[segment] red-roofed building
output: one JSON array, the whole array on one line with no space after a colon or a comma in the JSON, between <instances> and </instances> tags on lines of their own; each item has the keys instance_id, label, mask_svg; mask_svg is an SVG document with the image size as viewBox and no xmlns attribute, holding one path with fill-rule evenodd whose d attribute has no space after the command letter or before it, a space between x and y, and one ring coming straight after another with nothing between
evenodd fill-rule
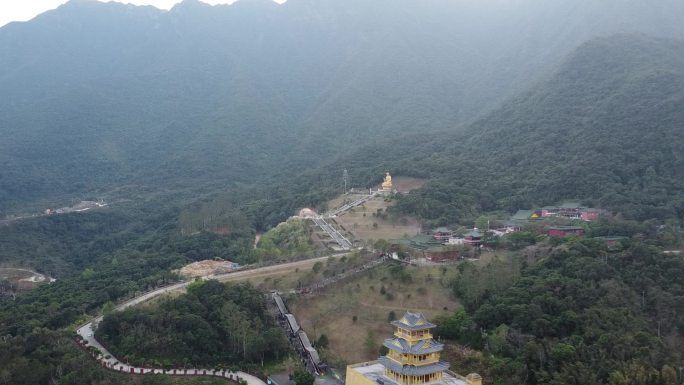
<instances>
[{"instance_id":1,"label":"red-roofed building","mask_svg":"<svg viewBox=\"0 0 684 385\"><path fill-rule=\"evenodd\" d=\"M548 236L556 237L579 236L584 236L584 228L576 226L558 226L549 228L547 232Z\"/></svg>"}]
</instances>

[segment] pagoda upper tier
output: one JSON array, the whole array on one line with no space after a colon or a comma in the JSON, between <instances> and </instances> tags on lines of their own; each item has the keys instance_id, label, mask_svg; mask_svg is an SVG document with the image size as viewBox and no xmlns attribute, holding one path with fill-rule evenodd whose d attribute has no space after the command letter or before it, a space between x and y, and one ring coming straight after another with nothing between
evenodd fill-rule
<instances>
[{"instance_id":1,"label":"pagoda upper tier","mask_svg":"<svg viewBox=\"0 0 684 385\"><path fill-rule=\"evenodd\" d=\"M407 311L401 319L390 322L395 327L409 331L429 330L437 326L429 322L422 313L415 313Z\"/></svg>"}]
</instances>

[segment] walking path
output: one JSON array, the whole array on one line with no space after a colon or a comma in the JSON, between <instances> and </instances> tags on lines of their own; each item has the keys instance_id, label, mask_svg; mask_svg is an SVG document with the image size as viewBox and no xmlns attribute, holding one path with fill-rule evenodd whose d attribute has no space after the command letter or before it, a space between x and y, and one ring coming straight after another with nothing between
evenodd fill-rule
<instances>
[{"instance_id":1,"label":"walking path","mask_svg":"<svg viewBox=\"0 0 684 385\"><path fill-rule=\"evenodd\" d=\"M391 259L384 255L376 260L371 261L359 267L331 277L326 278L314 284L303 289L302 290L303 293L311 293L316 292L324 288L329 285L333 284L349 277L363 272L367 270L375 267Z\"/></svg>"},{"instance_id":2,"label":"walking path","mask_svg":"<svg viewBox=\"0 0 684 385\"><path fill-rule=\"evenodd\" d=\"M100 316L79 328L77 332L83 339L83 345L93 347L99 350L100 354L94 355L97 360L105 367L113 370L127 373L144 374L162 374L185 375L205 375L216 376L237 381L241 379L246 381L248 385L266 385L264 381L252 375L239 371L234 373L226 370L221 370L197 368L180 368L167 370L132 366L121 362L115 357L103 346L95 339L94 334L93 325L102 321L102 316ZM159 295L186 287L191 282L184 282L158 289L130 300L116 307L114 311L119 311L146 301Z\"/></svg>"},{"instance_id":3,"label":"walking path","mask_svg":"<svg viewBox=\"0 0 684 385\"><path fill-rule=\"evenodd\" d=\"M370 194L372 195L367 195L357 200L347 204L323 214L324 217L331 218L336 216L339 214L343 213L352 208L362 204L366 202L375 196L375 194Z\"/></svg>"},{"instance_id":4,"label":"walking path","mask_svg":"<svg viewBox=\"0 0 684 385\"><path fill-rule=\"evenodd\" d=\"M197 368L157 369L132 366L122 362L115 357L94 338L94 334L92 328L93 322L91 322L78 329L78 333L83 339L83 345L93 347L99 350L100 354L93 354L103 367L120 372L135 374L160 374L196 376L200 375L215 376L225 378L238 382L243 379L249 385L265 385L265 382L254 376L240 371L236 372L231 372L227 370L222 370ZM98 317L95 322L100 322L102 317Z\"/></svg>"},{"instance_id":5,"label":"walking path","mask_svg":"<svg viewBox=\"0 0 684 385\"><path fill-rule=\"evenodd\" d=\"M325 219L321 216L311 218L317 226L318 226L323 230L344 250L350 250L352 247L352 243L346 238L336 229L331 225L325 221Z\"/></svg>"},{"instance_id":6,"label":"walking path","mask_svg":"<svg viewBox=\"0 0 684 385\"><path fill-rule=\"evenodd\" d=\"M330 224L324 219L332 219L341 214L357 206L361 205L376 196L374 193L369 195L366 195L350 203L348 203L338 208L321 215L311 218L315 224L325 232L344 250L349 250L353 247L352 243Z\"/></svg>"}]
</instances>

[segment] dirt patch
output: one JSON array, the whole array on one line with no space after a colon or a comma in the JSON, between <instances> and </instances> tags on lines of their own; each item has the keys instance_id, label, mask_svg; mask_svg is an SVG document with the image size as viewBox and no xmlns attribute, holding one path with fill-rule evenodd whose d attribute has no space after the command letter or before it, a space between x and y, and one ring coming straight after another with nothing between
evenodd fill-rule
<instances>
[{"instance_id":1,"label":"dirt patch","mask_svg":"<svg viewBox=\"0 0 684 385\"><path fill-rule=\"evenodd\" d=\"M179 272L182 276L189 278L201 277L204 276L211 275L228 273L234 270L238 266L229 261L217 260L205 260L201 261L195 262L181 268Z\"/></svg>"},{"instance_id":2,"label":"dirt patch","mask_svg":"<svg viewBox=\"0 0 684 385\"><path fill-rule=\"evenodd\" d=\"M12 268L0 268L0 281L4 281L6 283L3 287L3 291L12 292L22 290L29 290L34 288L43 283L48 283L54 281L54 280L40 273L28 269Z\"/></svg>"}]
</instances>

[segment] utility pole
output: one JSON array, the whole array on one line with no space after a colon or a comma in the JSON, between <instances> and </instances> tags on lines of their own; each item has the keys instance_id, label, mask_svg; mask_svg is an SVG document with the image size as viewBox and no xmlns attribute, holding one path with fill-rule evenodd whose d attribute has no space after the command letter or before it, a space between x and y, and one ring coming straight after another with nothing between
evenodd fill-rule
<instances>
[{"instance_id":1,"label":"utility pole","mask_svg":"<svg viewBox=\"0 0 684 385\"><path fill-rule=\"evenodd\" d=\"M343 173L344 189L344 194L348 193L347 192L348 177L348 173L347 169L344 169Z\"/></svg>"}]
</instances>

